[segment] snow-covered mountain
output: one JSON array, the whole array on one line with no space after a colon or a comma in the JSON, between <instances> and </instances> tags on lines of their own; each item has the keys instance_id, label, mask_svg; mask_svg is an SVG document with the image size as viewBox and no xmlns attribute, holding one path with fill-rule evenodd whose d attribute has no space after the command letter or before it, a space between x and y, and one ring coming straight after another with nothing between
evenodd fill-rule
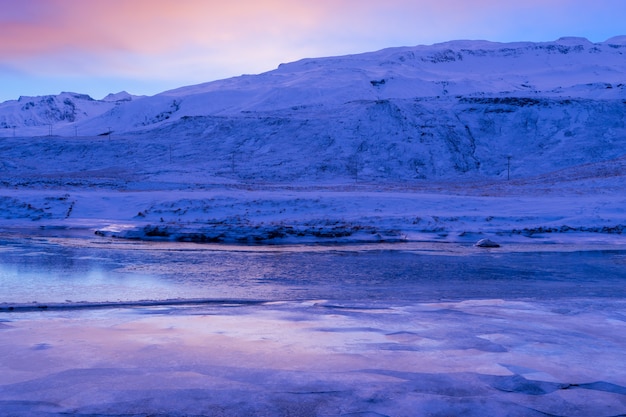
<instances>
[{"instance_id":1,"label":"snow-covered mountain","mask_svg":"<svg viewBox=\"0 0 626 417\"><path fill-rule=\"evenodd\" d=\"M175 89L150 97L134 97L123 91L100 100L70 93L0 103L0 177L2 218L11 223L36 220L55 225L80 224L119 236L250 242L286 238L334 239L361 233L367 239L417 239L425 232L441 236L471 236L484 233L536 235L540 231L581 231L620 234L626 229L623 186L626 176L626 37L615 37L599 44L572 37L544 43L495 43L483 41L458 41L428 46L393 48L365 54L304 60L279 66L277 70Z\"/></svg>"},{"instance_id":2,"label":"snow-covered mountain","mask_svg":"<svg viewBox=\"0 0 626 417\"><path fill-rule=\"evenodd\" d=\"M534 175L579 164L615 158L625 153L626 37L615 37L599 44L580 38L566 38L544 43L497 43L482 41L457 41L427 46L392 48L365 54L304 60L279 66L277 70L181 88L137 100L125 92L98 100L70 93L5 102L0 105L0 124L6 136L60 135L65 136L129 135L128 149L136 147L138 137L149 138L150 143L132 152L132 164L154 163L154 147L167 148L165 161L199 164L208 175L236 174L240 177L273 180L354 178L364 180L410 180L431 178L502 177L512 169L517 176ZM95 155L107 154L97 143L90 143Z\"/></svg>"},{"instance_id":3,"label":"snow-covered mountain","mask_svg":"<svg viewBox=\"0 0 626 417\"><path fill-rule=\"evenodd\" d=\"M35 97L22 96L17 100L12 100L0 103L0 129L4 130L6 137L7 131L13 136L17 131L20 136L30 135L53 134L60 128L66 133L71 127L76 132L80 123L106 113L116 106L124 102L139 98L124 91L116 94L110 94L101 100L95 100L88 95L68 92L63 92L58 95L39 96Z\"/></svg>"}]
</instances>

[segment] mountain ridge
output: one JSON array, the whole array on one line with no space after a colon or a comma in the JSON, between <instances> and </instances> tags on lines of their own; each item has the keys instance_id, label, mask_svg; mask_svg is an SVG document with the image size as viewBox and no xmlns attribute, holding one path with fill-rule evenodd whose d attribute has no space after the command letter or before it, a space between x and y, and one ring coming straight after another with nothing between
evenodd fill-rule
<instances>
[{"instance_id":1,"label":"mountain ridge","mask_svg":"<svg viewBox=\"0 0 626 417\"><path fill-rule=\"evenodd\" d=\"M261 244L340 242L446 242L467 245L485 237L506 244L545 242L589 242L623 246L626 163L626 42L621 36L602 44L576 38L563 38L555 42L495 44L484 41L462 41L433 46L393 48L367 54L301 60L258 75L248 75L183 88L131 100L122 92L100 101L74 92L0 104L0 209L0 228L8 232L68 236L81 230L88 236L174 241Z\"/></svg>"},{"instance_id":2,"label":"mountain ridge","mask_svg":"<svg viewBox=\"0 0 626 417\"><path fill-rule=\"evenodd\" d=\"M626 143L626 83L626 37L618 36L601 43L570 37L543 43L524 42L454 41L427 46L385 48L375 52L324 58L309 58L278 66L275 70L178 88L136 100L125 91L101 101L71 93L42 97L27 109L21 101L0 103L0 125L5 137L23 137L53 135L64 137L115 136L128 138L129 149L135 141L153 141L151 146L169 149L164 165L194 161L196 168L212 176L271 181L326 181L334 179L378 181L405 181L452 178L500 178L513 172L517 176L540 175L585 163L593 163L623 156ZM153 157L137 148L132 159L102 160L104 165L131 165L153 172ZM83 169L79 158L68 155L67 169ZM509 154L515 163L507 167Z\"/></svg>"}]
</instances>

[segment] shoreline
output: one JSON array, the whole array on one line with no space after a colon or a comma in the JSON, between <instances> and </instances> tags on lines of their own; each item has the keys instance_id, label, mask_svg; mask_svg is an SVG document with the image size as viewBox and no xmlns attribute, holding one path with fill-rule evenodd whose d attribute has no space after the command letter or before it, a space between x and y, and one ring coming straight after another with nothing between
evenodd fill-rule
<instances>
[{"instance_id":1,"label":"shoreline","mask_svg":"<svg viewBox=\"0 0 626 417\"><path fill-rule=\"evenodd\" d=\"M288 239L280 241L248 243L231 241L219 242L206 242L198 241L109 236L100 234L93 227L53 227L49 228L35 227L0 227L0 241L15 242L32 240L65 246L146 250L218 251L253 252L270 252L274 251L293 252L343 251L347 252L391 250L418 252L446 255L466 255L476 253L568 252L619 251L626 251L626 237L621 234L611 234L587 232L569 232L538 234L532 237L501 234L469 234L472 236L452 237L423 233L415 234L410 238L395 241L375 240L310 240ZM475 244L482 238L492 239L500 247L480 247Z\"/></svg>"},{"instance_id":2,"label":"shoreline","mask_svg":"<svg viewBox=\"0 0 626 417\"><path fill-rule=\"evenodd\" d=\"M0 189L0 234L10 235L94 238L122 238L131 241L189 242L206 244L283 247L293 245L383 245L420 244L424 242L471 245L486 237L503 246L540 243L570 245L579 240L581 245L626 245L626 195L615 190L595 189L591 183L581 189L557 185L552 190L546 182L537 190L534 184L516 185L501 183L473 184L457 184L451 189L442 188L446 183L412 188L390 184L316 186L312 184L269 184L253 186L218 184L202 189L165 189L157 184L146 184L144 189L120 190L98 187L92 188Z\"/></svg>"}]
</instances>

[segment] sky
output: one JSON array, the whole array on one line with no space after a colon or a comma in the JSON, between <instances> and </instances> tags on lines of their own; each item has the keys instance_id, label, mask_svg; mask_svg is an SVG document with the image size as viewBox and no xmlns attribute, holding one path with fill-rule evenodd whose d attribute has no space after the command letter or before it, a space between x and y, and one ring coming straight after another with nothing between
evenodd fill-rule
<instances>
[{"instance_id":1,"label":"sky","mask_svg":"<svg viewBox=\"0 0 626 417\"><path fill-rule=\"evenodd\" d=\"M599 43L611 37L625 34L626 0L278 0L90 0L0 0L0 102L26 96L48 95L68 91L88 94L96 99L124 90L137 95L153 95L166 90L246 74L255 74L275 69L279 64L305 58L331 56L373 51L388 47L425 45L459 39L480 39L500 42L523 41L551 41L563 36L580 36Z\"/></svg>"}]
</instances>

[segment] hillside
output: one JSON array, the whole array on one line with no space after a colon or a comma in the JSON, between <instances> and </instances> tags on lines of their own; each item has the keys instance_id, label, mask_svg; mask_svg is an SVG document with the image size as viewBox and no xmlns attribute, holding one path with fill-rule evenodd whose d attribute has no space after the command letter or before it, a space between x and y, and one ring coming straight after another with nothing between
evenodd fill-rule
<instances>
[{"instance_id":1,"label":"hillside","mask_svg":"<svg viewBox=\"0 0 626 417\"><path fill-rule=\"evenodd\" d=\"M301 60L264 74L240 77L182 88L134 101L126 93L119 101L106 98L100 101L76 94L64 93L56 97L26 98L0 104L0 124L6 136L58 135L62 137L107 135L128 136L128 147L135 148L138 137L148 137L154 146L171 151L173 163L183 155L185 164L202 164L206 173L219 176L229 172L242 179L254 178L275 181L348 179L405 181L418 179L470 177L503 178L510 155L514 174L522 176L544 173L586 162L597 162L624 154L626 85L622 77L626 70L626 42L622 36L597 45L581 38L564 38L555 42L502 44L479 41L461 41L409 48L394 48L361 55ZM155 150L148 145L132 154L134 162L152 164ZM93 152L102 155L96 144Z\"/></svg>"},{"instance_id":2,"label":"hillside","mask_svg":"<svg viewBox=\"0 0 626 417\"><path fill-rule=\"evenodd\" d=\"M604 205L623 204L624 160L626 153L626 37L617 37L598 44L579 38L562 38L554 42L501 44L484 41L457 41L429 46L393 48L365 54L303 60L278 66L276 70L167 91L151 97L135 97L123 92L98 100L72 93L0 103L0 181L6 192L6 220L15 223L19 218L56 219L67 225L80 212L86 222L98 212L98 226L113 219L134 225L170 221L169 229L197 230L207 224L246 229L235 233L234 241L261 224L295 225L336 224L360 230L379 223L384 216L359 211L389 212L383 194L351 211L334 197L321 204L330 194L303 197L309 204L304 216L280 217L294 205L284 201L285 189L339 191L348 189L358 197L376 191L409 193L384 232L391 236L408 236L408 231L463 231L481 229L481 219L497 217L498 210L483 210L463 227L436 221L424 228L413 227L412 205L420 203L415 193L444 193L436 207L436 219L446 216L448 194L513 198L515 194L536 197L557 192L566 195L568 203L581 196L590 198L579 211L592 217L576 217L576 230L621 230L623 211L612 210L597 218L596 195L612 195ZM550 219L550 228L571 227L549 210L560 210L550 204L535 220L510 204L505 223L494 232L511 233L520 218L523 228L538 230ZM123 191L134 212L123 213L111 206L103 213L85 198L79 202L63 196L86 192ZM262 201L280 208L255 219L255 199L249 200L245 190L263 191ZM214 189L227 190L232 202L209 214ZM37 203L41 190L57 190L47 203ZM14 206L36 207L43 212L16 211ZM175 192L195 192L181 201Z\"/></svg>"}]
</instances>

